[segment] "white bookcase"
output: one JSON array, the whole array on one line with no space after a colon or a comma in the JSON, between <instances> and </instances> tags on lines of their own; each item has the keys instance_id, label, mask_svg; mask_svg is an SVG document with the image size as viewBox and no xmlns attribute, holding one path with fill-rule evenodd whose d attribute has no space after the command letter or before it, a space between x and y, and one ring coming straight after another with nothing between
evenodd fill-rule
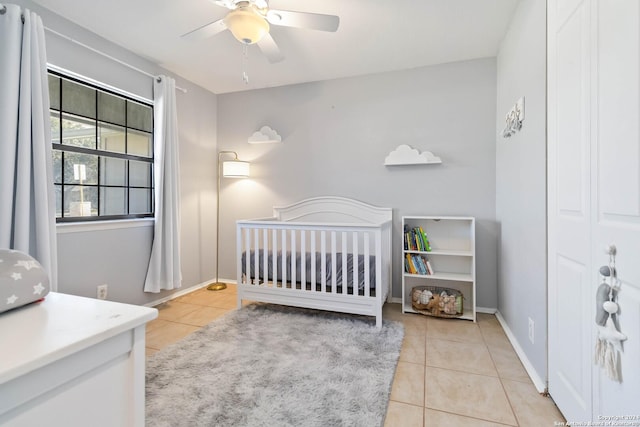
<instances>
[{"instance_id":1,"label":"white bookcase","mask_svg":"<svg viewBox=\"0 0 640 427\"><path fill-rule=\"evenodd\" d=\"M435 286L455 289L463 293L463 314L457 318L476 321L475 237L475 218L470 217L402 216L402 223L403 236L402 241L403 246L402 257L402 305L403 313L415 313L411 303L411 292L414 286ZM416 227L422 227L430 243L430 251L408 250L405 245L404 229L412 229ZM418 254L427 258L432 266L433 274L412 274L406 271L404 261L407 254Z\"/></svg>"}]
</instances>

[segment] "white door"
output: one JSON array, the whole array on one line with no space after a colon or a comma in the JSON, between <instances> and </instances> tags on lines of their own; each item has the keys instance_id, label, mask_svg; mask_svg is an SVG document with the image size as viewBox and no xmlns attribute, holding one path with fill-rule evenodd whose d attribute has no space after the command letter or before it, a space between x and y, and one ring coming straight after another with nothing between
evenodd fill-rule
<instances>
[{"instance_id":1,"label":"white door","mask_svg":"<svg viewBox=\"0 0 640 427\"><path fill-rule=\"evenodd\" d=\"M548 0L548 116L549 304L549 392L569 421L603 421L603 417L640 415L640 243L640 1L632 0ZM617 247L616 265L622 285L619 296L621 329L628 337L620 358L621 383L611 381L593 361L597 329L595 325L595 292L600 282L599 267L609 262L603 248L610 243Z\"/></svg>"},{"instance_id":2,"label":"white door","mask_svg":"<svg viewBox=\"0 0 640 427\"><path fill-rule=\"evenodd\" d=\"M548 310L549 392L568 421L591 420L592 404L591 393L592 385L591 378L592 364L589 356L592 349L593 297L596 285L592 283L595 276L591 263L590 158L589 99L590 80L588 34L589 5L586 0L570 6L565 0L548 1L548 113L548 251L549 257Z\"/></svg>"}]
</instances>

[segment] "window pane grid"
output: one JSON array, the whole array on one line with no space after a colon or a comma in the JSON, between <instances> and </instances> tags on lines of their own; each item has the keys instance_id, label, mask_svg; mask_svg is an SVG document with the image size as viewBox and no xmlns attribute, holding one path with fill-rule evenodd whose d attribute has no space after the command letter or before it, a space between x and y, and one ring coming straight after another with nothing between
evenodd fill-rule
<instances>
[{"instance_id":1,"label":"window pane grid","mask_svg":"<svg viewBox=\"0 0 640 427\"><path fill-rule=\"evenodd\" d=\"M71 146L64 145L58 144L52 144L54 150L59 150L67 152L72 152L90 154L94 154L106 157L116 158L146 162L153 165L153 158L134 155L122 153L117 153L106 151L101 150L87 149L83 147Z\"/></svg>"},{"instance_id":2,"label":"window pane grid","mask_svg":"<svg viewBox=\"0 0 640 427\"><path fill-rule=\"evenodd\" d=\"M100 197L101 173L102 172L101 167L101 158L102 157L98 156L97 167L97 180L98 184L97 195L97 215L99 216L102 211L102 203L103 205L102 197ZM96 128L96 148L98 147L99 141L99 128L96 124L95 130ZM98 103L98 96L96 96L96 118L99 117L97 109Z\"/></svg>"},{"instance_id":3,"label":"window pane grid","mask_svg":"<svg viewBox=\"0 0 640 427\"><path fill-rule=\"evenodd\" d=\"M54 168L54 180L56 207L56 221L61 222L137 218L153 216L153 107L55 72L49 72L50 96L55 98L50 110Z\"/></svg>"}]
</instances>

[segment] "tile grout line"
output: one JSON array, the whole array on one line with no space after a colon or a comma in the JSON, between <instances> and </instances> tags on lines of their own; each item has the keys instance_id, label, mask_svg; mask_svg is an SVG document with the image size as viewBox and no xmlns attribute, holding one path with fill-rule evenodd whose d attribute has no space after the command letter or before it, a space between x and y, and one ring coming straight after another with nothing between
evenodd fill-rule
<instances>
[{"instance_id":1,"label":"tile grout line","mask_svg":"<svg viewBox=\"0 0 640 427\"><path fill-rule=\"evenodd\" d=\"M484 334L482 332L482 328L478 325L479 332L482 339L482 343L470 343L475 345L482 344L485 346L490 358L497 375L496 377L488 375L475 373L454 369L438 367L425 365L425 408L439 411L455 415L504 425L511 426L511 424L505 424L492 420L488 420L481 418L469 416L465 414L461 414L445 411L441 411L440 409L430 408L426 406L426 367L448 371L456 372L468 375L475 375L490 378L496 378L500 381L500 385L507 400L510 409L516 423L516 427L520 425L519 421L501 378L494 359L489 348L490 344L486 342ZM459 341L454 341L443 339L440 340L444 341L455 342L461 342ZM427 356L425 352L425 363L427 363ZM441 339L431 337L432 341L434 339ZM430 339L427 336L427 341Z\"/></svg>"},{"instance_id":2,"label":"tile grout line","mask_svg":"<svg viewBox=\"0 0 640 427\"><path fill-rule=\"evenodd\" d=\"M504 385L503 380L497 368L497 365L494 359L494 357L489 348L490 344L486 342L484 334L481 327L480 329L481 335L486 346L495 369L498 374L498 378L500 383L500 385L507 400L513 416L516 422L516 426L520 426L520 422L516 412L514 408L510 397Z\"/></svg>"},{"instance_id":3,"label":"tile grout line","mask_svg":"<svg viewBox=\"0 0 640 427\"><path fill-rule=\"evenodd\" d=\"M500 384L506 397L516 422L516 426L520 426L520 422L517 414L514 408L508 392L507 391L504 385L503 380L502 378L499 378L500 382Z\"/></svg>"},{"instance_id":4,"label":"tile grout line","mask_svg":"<svg viewBox=\"0 0 640 427\"><path fill-rule=\"evenodd\" d=\"M425 344L424 348L425 354L424 360L423 391L424 395L422 401L422 426L426 427L427 420L425 414L427 406L427 365L428 361L427 358L427 350L429 343L428 331L429 325L428 320L425 323L425 332L424 330Z\"/></svg>"},{"instance_id":5,"label":"tile grout line","mask_svg":"<svg viewBox=\"0 0 640 427\"><path fill-rule=\"evenodd\" d=\"M424 408L430 410L444 413L452 415L471 419L481 421L487 423L491 423L509 427L520 427L518 426L514 426L510 424L506 424L498 421L483 419L484 418L479 418L475 416L465 415L453 412L451 412L439 409L429 408Z\"/></svg>"}]
</instances>

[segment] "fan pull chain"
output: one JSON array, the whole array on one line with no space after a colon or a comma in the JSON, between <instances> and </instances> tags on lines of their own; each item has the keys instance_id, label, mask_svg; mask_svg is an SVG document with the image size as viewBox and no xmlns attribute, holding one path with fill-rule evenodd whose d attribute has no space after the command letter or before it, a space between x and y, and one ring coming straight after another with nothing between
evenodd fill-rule
<instances>
[{"instance_id":1,"label":"fan pull chain","mask_svg":"<svg viewBox=\"0 0 640 427\"><path fill-rule=\"evenodd\" d=\"M248 63L248 45L243 43L242 62L242 77L243 81L247 86L249 83L249 79L247 71L246 71Z\"/></svg>"}]
</instances>

